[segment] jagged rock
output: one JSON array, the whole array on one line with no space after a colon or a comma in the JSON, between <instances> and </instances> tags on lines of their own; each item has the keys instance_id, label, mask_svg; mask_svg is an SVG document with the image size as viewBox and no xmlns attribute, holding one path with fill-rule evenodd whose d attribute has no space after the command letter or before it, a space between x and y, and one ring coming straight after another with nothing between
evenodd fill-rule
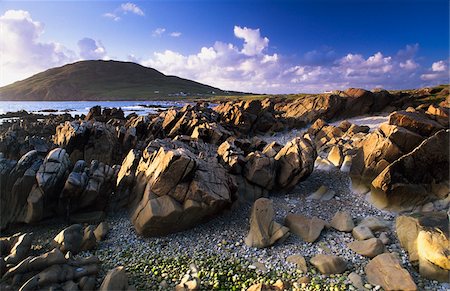
<instances>
[{"instance_id":1,"label":"jagged rock","mask_svg":"<svg viewBox=\"0 0 450 291\"><path fill-rule=\"evenodd\" d=\"M14 222L21 222L25 220L27 204L27 200L31 190L36 183L36 174L43 161L43 157L41 157L35 149L23 155L17 163L6 160L0 160L0 168L2 172L1 177L2 187L0 187L0 193L1 202L0 204L1 210L0 223L1 221L0 229L5 229L10 224Z\"/></svg>"},{"instance_id":2,"label":"jagged rock","mask_svg":"<svg viewBox=\"0 0 450 291\"><path fill-rule=\"evenodd\" d=\"M256 200L252 208L250 220L250 230L245 240L246 244L251 247L264 248L273 245L276 241L285 237L288 235L288 228L281 225L274 221L274 213L272 201L265 198L261 198Z\"/></svg>"},{"instance_id":3,"label":"jagged rock","mask_svg":"<svg viewBox=\"0 0 450 291\"><path fill-rule=\"evenodd\" d=\"M74 121L72 122L67 122L58 126L54 138L54 143L64 148L70 156L71 161L74 163L78 160L84 160L89 163L94 159L109 165L116 164L120 159L120 148L118 138L116 135L114 127L100 122L86 121Z\"/></svg>"},{"instance_id":4,"label":"jagged rock","mask_svg":"<svg viewBox=\"0 0 450 291\"><path fill-rule=\"evenodd\" d=\"M237 147L233 141L229 141L227 140L220 145L217 150L221 163L230 173L235 174L241 174L245 163L244 152L238 147Z\"/></svg>"},{"instance_id":5,"label":"jagged rock","mask_svg":"<svg viewBox=\"0 0 450 291\"><path fill-rule=\"evenodd\" d=\"M99 289L101 291L117 291L121 290L125 291L128 290L128 278L126 274L125 270L123 266L119 266L109 271L108 272L101 285Z\"/></svg>"},{"instance_id":6,"label":"jagged rock","mask_svg":"<svg viewBox=\"0 0 450 291\"><path fill-rule=\"evenodd\" d=\"M398 111L393 113L389 117L389 124L396 125L407 129L421 135L421 136L428 137L434 134L440 130L445 128L435 121L431 119L425 114L417 112Z\"/></svg>"},{"instance_id":7,"label":"jagged rock","mask_svg":"<svg viewBox=\"0 0 450 291\"><path fill-rule=\"evenodd\" d=\"M10 253L8 256L6 256L4 260L6 264L11 264L15 265L21 261L26 258L31 249L31 245L33 236L32 233L26 233L24 234L19 236L16 241L12 246Z\"/></svg>"},{"instance_id":8,"label":"jagged rock","mask_svg":"<svg viewBox=\"0 0 450 291\"><path fill-rule=\"evenodd\" d=\"M95 228L94 233L95 237L97 241L101 241L104 240L107 235L109 231L109 226L107 222L102 222Z\"/></svg>"},{"instance_id":9,"label":"jagged rock","mask_svg":"<svg viewBox=\"0 0 450 291\"><path fill-rule=\"evenodd\" d=\"M398 258L393 254L389 253L385 253L379 255L374 258L366 265L365 270L366 275L368 280L370 284L375 285L379 285L385 290L417 290L417 287L408 271L401 266Z\"/></svg>"},{"instance_id":10,"label":"jagged rock","mask_svg":"<svg viewBox=\"0 0 450 291\"><path fill-rule=\"evenodd\" d=\"M450 130L442 130L426 140L411 152L403 156L384 169L372 183L376 190L381 191L385 194L390 204L399 205L408 205L426 202L437 196L432 193L431 183L437 184L447 182L449 178L449 149Z\"/></svg>"},{"instance_id":11,"label":"jagged rock","mask_svg":"<svg viewBox=\"0 0 450 291\"><path fill-rule=\"evenodd\" d=\"M68 227L63 230L54 238L54 242L56 246L58 246L61 251L65 253L69 251L76 254L81 251L82 244L83 240L83 229L82 225L75 224Z\"/></svg>"},{"instance_id":12,"label":"jagged rock","mask_svg":"<svg viewBox=\"0 0 450 291\"><path fill-rule=\"evenodd\" d=\"M449 269L449 263L450 259L448 254L450 253L449 244L449 224L447 212L429 212L427 213L418 213L413 216L399 216L396 221L396 232L401 246L407 251L411 262L419 261L419 272L423 277L444 282L448 281Z\"/></svg>"},{"instance_id":13,"label":"jagged rock","mask_svg":"<svg viewBox=\"0 0 450 291\"><path fill-rule=\"evenodd\" d=\"M268 190L257 185L250 183L245 177L239 176L234 176L235 181L237 185L237 191L240 199L244 201L253 202L260 198L266 198L270 195L269 194Z\"/></svg>"},{"instance_id":14,"label":"jagged rock","mask_svg":"<svg viewBox=\"0 0 450 291\"><path fill-rule=\"evenodd\" d=\"M364 240L354 241L347 244L349 248L360 255L372 258L384 252L385 251L385 247L382 241L376 238L369 238L371 239Z\"/></svg>"},{"instance_id":15,"label":"jagged rock","mask_svg":"<svg viewBox=\"0 0 450 291\"><path fill-rule=\"evenodd\" d=\"M191 227L208 217L212 216L231 204L232 196L236 189L231 178L217 161L218 159L202 155L195 156L188 147L183 148L184 144L165 144L160 141L153 141L146 149L138 166L136 176L136 183L133 190L139 202L133 211L132 221L138 233L149 236L166 234ZM169 147L178 145L182 147L176 150Z\"/></svg>"},{"instance_id":16,"label":"jagged rock","mask_svg":"<svg viewBox=\"0 0 450 291\"><path fill-rule=\"evenodd\" d=\"M299 182L307 178L312 173L314 166L314 162L317 156L316 150L315 149L309 140L299 137L297 137L289 142L279 151L275 157L275 159L278 163L277 180L276 180L278 187L286 190L295 186Z\"/></svg>"},{"instance_id":17,"label":"jagged rock","mask_svg":"<svg viewBox=\"0 0 450 291\"><path fill-rule=\"evenodd\" d=\"M334 216L331 221L331 226L336 229L343 232L351 232L355 226L351 216L349 212L343 211L338 211Z\"/></svg>"},{"instance_id":18,"label":"jagged rock","mask_svg":"<svg viewBox=\"0 0 450 291\"><path fill-rule=\"evenodd\" d=\"M4 275L3 279L7 279L12 277L17 274L21 274L31 272L43 270L48 267L53 265L64 264L66 260L63 254L60 250L56 248L51 251L36 257L28 257L22 261L14 267L9 269Z\"/></svg>"},{"instance_id":19,"label":"jagged rock","mask_svg":"<svg viewBox=\"0 0 450 291\"><path fill-rule=\"evenodd\" d=\"M249 154L246 158L246 162L244 170L244 175L247 180L259 186L269 190L273 188L275 182L276 170L275 160L264 155L264 154L257 152Z\"/></svg>"},{"instance_id":20,"label":"jagged rock","mask_svg":"<svg viewBox=\"0 0 450 291\"><path fill-rule=\"evenodd\" d=\"M326 223L325 221L316 217L308 218L302 215L288 214L285 219L285 223L289 230L294 233L300 236L304 241L309 242L313 242L319 237L322 230L325 227Z\"/></svg>"},{"instance_id":21,"label":"jagged rock","mask_svg":"<svg viewBox=\"0 0 450 291\"><path fill-rule=\"evenodd\" d=\"M347 268L347 266L346 261L341 258L337 256L320 254L318 254L311 258L310 263L316 267L322 274L339 274L344 272Z\"/></svg>"},{"instance_id":22,"label":"jagged rock","mask_svg":"<svg viewBox=\"0 0 450 291\"><path fill-rule=\"evenodd\" d=\"M418 235L417 240L417 245L419 256L419 258L422 258L445 270L450 270L450 243L448 233L446 234L442 232L421 230Z\"/></svg>"},{"instance_id":23,"label":"jagged rock","mask_svg":"<svg viewBox=\"0 0 450 291\"><path fill-rule=\"evenodd\" d=\"M333 146L329 153L327 158L334 166L339 167L340 167L343 161L343 157L344 158L340 149L339 146Z\"/></svg>"},{"instance_id":24,"label":"jagged rock","mask_svg":"<svg viewBox=\"0 0 450 291\"><path fill-rule=\"evenodd\" d=\"M67 177L69 175L70 163L69 157L64 149L57 148L49 152L36 174L37 186L40 188L35 187L31 193L27 201L28 203L28 207L26 221L28 223L42 220L47 210L54 212L53 208L58 205L59 195L63 188Z\"/></svg>"},{"instance_id":25,"label":"jagged rock","mask_svg":"<svg viewBox=\"0 0 450 291\"><path fill-rule=\"evenodd\" d=\"M94 233L94 227L92 226L88 226L84 228L82 241L81 246L81 250L90 250L95 249L97 245L97 241L96 237Z\"/></svg>"}]
</instances>

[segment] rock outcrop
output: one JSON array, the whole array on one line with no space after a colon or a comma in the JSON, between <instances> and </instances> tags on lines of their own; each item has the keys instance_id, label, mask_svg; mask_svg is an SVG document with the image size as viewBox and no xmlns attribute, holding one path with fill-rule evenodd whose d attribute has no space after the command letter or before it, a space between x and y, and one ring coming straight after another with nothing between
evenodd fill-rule
<instances>
[{"instance_id":1,"label":"rock outcrop","mask_svg":"<svg viewBox=\"0 0 450 291\"><path fill-rule=\"evenodd\" d=\"M93 159L111 165L119 163L121 160L121 153L118 138L116 134L115 128L110 125L104 123L93 121L74 121L72 122L66 122L60 125L56 129L56 133L54 137L54 143L59 146L65 149L70 156L70 160L74 163L79 160L84 160L90 163Z\"/></svg>"}]
</instances>

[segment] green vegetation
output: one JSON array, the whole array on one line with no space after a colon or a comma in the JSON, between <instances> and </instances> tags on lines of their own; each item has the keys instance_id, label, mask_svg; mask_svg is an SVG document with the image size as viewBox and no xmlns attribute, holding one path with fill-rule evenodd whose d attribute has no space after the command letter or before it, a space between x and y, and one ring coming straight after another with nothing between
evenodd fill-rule
<instances>
[{"instance_id":1,"label":"green vegetation","mask_svg":"<svg viewBox=\"0 0 450 291\"><path fill-rule=\"evenodd\" d=\"M292 286L300 277L305 276L299 270L288 273L280 271L273 271L263 272L248 268L249 263L241 259L231 257L226 259L213 255L194 258L185 255L181 255L177 257L162 257L157 254L152 253L146 254L138 261L132 258L132 250L123 250L120 256L125 263L130 279L130 283L135 286L138 290L155 290L164 280L168 287L174 288L189 271L189 265L193 263L198 267L198 276L200 280L200 290L245 290L253 284L261 283L269 285L273 284L279 279L286 282ZM348 289L348 283L346 283L347 274L325 276L319 274L315 268L311 268L309 275L311 282L301 284L297 282L299 290L326 290L335 291ZM103 266L108 269L114 266Z\"/></svg>"},{"instance_id":2,"label":"green vegetation","mask_svg":"<svg viewBox=\"0 0 450 291\"><path fill-rule=\"evenodd\" d=\"M50 101L71 100L75 101L82 100L168 100L175 99L179 100L190 96L196 98L203 98L218 95L243 95L238 92L229 92L207 85L173 76L167 76L153 69L129 62L107 61L83 61L51 69L10 85L0 88L0 100L21 100Z\"/></svg>"}]
</instances>

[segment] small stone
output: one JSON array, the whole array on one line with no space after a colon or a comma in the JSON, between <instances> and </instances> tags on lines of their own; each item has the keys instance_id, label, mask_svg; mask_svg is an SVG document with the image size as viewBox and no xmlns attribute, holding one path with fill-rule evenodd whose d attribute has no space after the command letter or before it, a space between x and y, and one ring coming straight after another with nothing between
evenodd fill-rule
<instances>
[{"instance_id":1,"label":"small stone","mask_svg":"<svg viewBox=\"0 0 450 291\"><path fill-rule=\"evenodd\" d=\"M371 284L367 283L365 284L364 285L365 288L370 290L371 289L373 288Z\"/></svg>"},{"instance_id":2,"label":"small stone","mask_svg":"<svg viewBox=\"0 0 450 291\"><path fill-rule=\"evenodd\" d=\"M364 290L364 288L363 281L361 276L354 272L353 272L349 274L348 277L354 287L355 287L359 290Z\"/></svg>"},{"instance_id":3,"label":"small stone","mask_svg":"<svg viewBox=\"0 0 450 291\"><path fill-rule=\"evenodd\" d=\"M371 239L360 241L357 240L347 244L350 249L351 249L355 252L361 255L372 258L384 252L385 251L385 247L381 240L380 240L376 238L371 238Z\"/></svg>"},{"instance_id":4,"label":"small stone","mask_svg":"<svg viewBox=\"0 0 450 291\"><path fill-rule=\"evenodd\" d=\"M331 222L331 226L336 229L343 232L350 232L355 226L353 222L352 218L349 212L345 211L338 211L333 217Z\"/></svg>"},{"instance_id":5,"label":"small stone","mask_svg":"<svg viewBox=\"0 0 450 291\"><path fill-rule=\"evenodd\" d=\"M300 270L304 273L307 273L308 270L305 258L303 256L299 255L292 255L287 258L287 262L295 264L299 270Z\"/></svg>"},{"instance_id":6,"label":"small stone","mask_svg":"<svg viewBox=\"0 0 450 291\"><path fill-rule=\"evenodd\" d=\"M383 243L384 244L386 245L389 244L390 239L389 238L386 232L382 232L381 234L380 232L379 238Z\"/></svg>"},{"instance_id":7,"label":"small stone","mask_svg":"<svg viewBox=\"0 0 450 291\"><path fill-rule=\"evenodd\" d=\"M389 225L390 226L388 222L380 218L374 216L370 216L365 218L357 225L360 226L366 226L372 231L377 231L389 229Z\"/></svg>"},{"instance_id":8,"label":"small stone","mask_svg":"<svg viewBox=\"0 0 450 291\"><path fill-rule=\"evenodd\" d=\"M335 256L331 255L327 255L319 254L310 259L310 263L314 265L322 274L336 274L343 273L347 268L346 263L342 258Z\"/></svg>"},{"instance_id":9,"label":"small stone","mask_svg":"<svg viewBox=\"0 0 450 291\"><path fill-rule=\"evenodd\" d=\"M374 236L371 230L366 226L355 226L357 227L353 228L352 233L353 237L358 240L364 240L369 239L374 237Z\"/></svg>"}]
</instances>

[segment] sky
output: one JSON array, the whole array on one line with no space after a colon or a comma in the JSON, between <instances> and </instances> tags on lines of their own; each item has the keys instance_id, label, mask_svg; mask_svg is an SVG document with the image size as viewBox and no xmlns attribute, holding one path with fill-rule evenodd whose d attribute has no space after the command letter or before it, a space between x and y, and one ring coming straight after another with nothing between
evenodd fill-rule
<instances>
[{"instance_id":1,"label":"sky","mask_svg":"<svg viewBox=\"0 0 450 291\"><path fill-rule=\"evenodd\" d=\"M24 79L44 70L82 60L111 60L130 61L154 68L168 75L175 75L224 89L257 93L314 93L351 87L397 89L407 89L449 83L449 0L319 0L225 1L221 0L135 1L2 1L0 3L0 86Z\"/></svg>"}]
</instances>

